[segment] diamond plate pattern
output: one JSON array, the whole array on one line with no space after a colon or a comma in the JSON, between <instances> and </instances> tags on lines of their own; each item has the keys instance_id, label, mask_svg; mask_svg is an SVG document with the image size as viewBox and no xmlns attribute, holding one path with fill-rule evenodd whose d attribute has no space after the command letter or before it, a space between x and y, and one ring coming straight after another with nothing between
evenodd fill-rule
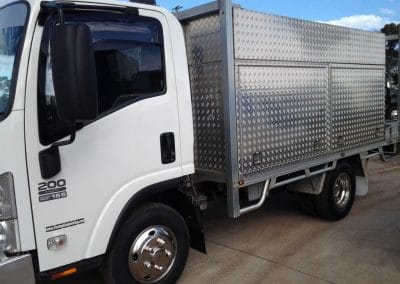
<instances>
[{"instance_id":1,"label":"diamond plate pattern","mask_svg":"<svg viewBox=\"0 0 400 284\"><path fill-rule=\"evenodd\" d=\"M189 65L196 65L220 61L221 58L220 53L220 19L218 15L213 15L203 18L197 19L186 24L185 29L187 47L188 59Z\"/></svg>"},{"instance_id":2,"label":"diamond plate pattern","mask_svg":"<svg viewBox=\"0 0 400 284\"><path fill-rule=\"evenodd\" d=\"M250 11L239 8L234 8L235 57L239 59L275 60L290 61L319 62L366 64L385 64L384 34L374 33L312 22L296 19Z\"/></svg>"},{"instance_id":3,"label":"diamond plate pattern","mask_svg":"<svg viewBox=\"0 0 400 284\"><path fill-rule=\"evenodd\" d=\"M220 172L224 172L225 166L225 152L224 123L222 93L221 89L222 83L222 72L220 50L220 23L218 14L185 22L184 26L186 38L186 44L192 92L192 100L195 141L194 149L195 165L197 170L204 170Z\"/></svg>"},{"instance_id":4,"label":"diamond plate pattern","mask_svg":"<svg viewBox=\"0 0 400 284\"><path fill-rule=\"evenodd\" d=\"M194 147L195 165L197 170L203 170L223 172L225 168L225 152L224 129L223 106L221 86L222 86L222 72L220 50L220 19L218 14L195 19L184 24L186 39L190 76L192 91L193 116L194 122L195 143Z\"/></svg>"},{"instance_id":5,"label":"diamond plate pattern","mask_svg":"<svg viewBox=\"0 0 400 284\"><path fill-rule=\"evenodd\" d=\"M332 68L332 138L334 150L347 150L359 146L382 140L384 136L384 91L385 73L383 68L379 69Z\"/></svg>"},{"instance_id":6,"label":"diamond plate pattern","mask_svg":"<svg viewBox=\"0 0 400 284\"><path fill-rule=\"evenodd\" d=\"M290 67L268 66L240 66L238 71L239 77L237 84L237 101L239 112L238 121L239 171L241 178L264 172L269 169L315 157L327 152L329 146L328 131L328 68ZM256 162L254 157L258 157Z\"/></svg>"},{"instance_id":7,"label":"diamond plate pattern","mask_svg":"<svg viewBox=\"0 0 400 284\"><path fill-rule=\"evenodd\" d=\"M198 169L218 171L224 170L225 166L225 151L224 128L223 105L221 87L222 80L221 63L213 63L190 67L190 74L192 90L192 96L194 123L195 141L195 165Z\"/></svg>"},{"instance_id":8,"label":"diamond plate pattern","mask_svg":"<svg viewBox=\"0 0 400 284\"><path fill-rule=\"evenodd\" d=\"M235 7L234 12L234 22L236 113L237 140L239 177L248 181L267 175L282 168L300 170L306 162L383 140L384 132L384 69L385 59L384 36L378 33L372 33L249 11ZM196 170L205 170L213 172L225 172L225 148L223 96L223 67L221 61L221 31L219 15L207 15L184 21L192 92L195 138L195 160ZM209 178L213 180L212 173Z\"/></svg>"}]
</instances>

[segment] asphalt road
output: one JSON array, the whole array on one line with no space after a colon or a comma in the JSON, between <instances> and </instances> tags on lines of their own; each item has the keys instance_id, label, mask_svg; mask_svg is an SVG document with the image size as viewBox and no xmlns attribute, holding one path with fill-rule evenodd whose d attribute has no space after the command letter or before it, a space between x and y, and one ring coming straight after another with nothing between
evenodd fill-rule
<instances>
[{"instance_id":1,"label":"asphalt road","mask_svg":"<svg viewBox=\"0 0 400 284\"><path fill-rule=\"evenodd\" d=\"M369 162L369 194L365 197L357 197L352 211L346 219L339 222L328 222L305 214L300 210L295 195L283 192L273 194L264 208L234 220L224 217L225 209L223 204L215 204L206 215L205 225L208 251L207 256L191 250L188 263L179 283L336 283L400 283L400 159L386 164L379 161ZM102 283L96 271L52 283L63 284L87 284Z\"/></svg>"}]
</instances>

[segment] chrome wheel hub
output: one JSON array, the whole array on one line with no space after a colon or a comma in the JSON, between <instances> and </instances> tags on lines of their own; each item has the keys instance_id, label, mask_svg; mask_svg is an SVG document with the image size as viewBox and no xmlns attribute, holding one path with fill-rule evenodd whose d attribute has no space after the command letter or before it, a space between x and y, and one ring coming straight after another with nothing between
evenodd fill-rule
<instances>
[{"instance_id":1,"label":"chrome wheel hub","mask_svg":"<svg viewBox=\"0 0 400 284\"><path fill-rule=\"evenodd\" d=\"M334 184L334 200L336 204L339 208L342 208L346 206L350 198L351 190L351 180L350 176L346 173L341 173L336 179L335 183Z\"/></svg>"},{"instance_id":2,"label":"chrome wheel hub","mask_svg":"<svg viewBox=\"0 0 400 284\"><path fill-rule=\"evenodd\" d=\"M399 110L395 109L393 110L392 110L390 114L390 118L393 120L397 120L398 118L398 111Z\"/></svg>"},{"instance_id":3,"label":"chrome wheel hub","mask_svg":"<svg viewBox=\"0 0 400 284\"><path fill-rule=\"evenodd\" d=\"M177 244L175 234L167 227L159 225L160 226L153 226L149 227L140 233L131 246L128 261L130 271L135 280L141 283L155 283L163 278L171 269L175 261L176 256Z\"/></svg>"}]
</instances>

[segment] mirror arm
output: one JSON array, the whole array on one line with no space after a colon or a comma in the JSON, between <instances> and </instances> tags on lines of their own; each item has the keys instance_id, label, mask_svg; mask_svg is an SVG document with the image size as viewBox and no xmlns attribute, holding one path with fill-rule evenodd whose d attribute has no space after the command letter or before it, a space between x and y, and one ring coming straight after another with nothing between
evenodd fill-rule
<instances>
[{"instance_id":1,"label":"mirror arm","mask_svg":"<svg viewBox=\"0 0 400 284\"><path fill-rule=\"evenodd\" d=\"M76 135L76 128L75 123L73 120L70 125L70 130L71 132L69 140L60 141L60 142L53 143L50 147L39 152L39 160L41 175L43 179L48 179L58 174L61 170L61 163L60 158L59 147L68 145L74 142Z\"/></svg>"},{"instance_id":2,"label":"mirror arm","mask_svg":"<svg viewBox=\"0 0 400 284\"><path fill-rule=\"evenodd\" d=\"M70 3L59 3L47 1L42 1L40 7L41 5L39 16L38 18L40 26L44 26L45 22L49 15L56 11L59 15L60 20L60 24L64 24L64 9L74 9L75 5L76 4Z\"/></svg>"},{"instance_id":3,"label":"mirror arm","mask_svg":"<svg viewBox=\"0 0 400 284\"><path fill-rule=\"evenodd\" d=\"M64 13L62 5L59 5L58 3L57 7L59 15L60 21L60 25L64 25L65 21L64 23Z\"/></svg>"},{"instance_id":4,"label":"mirror arm","mask_svg":"<svg viewBox=\"0 0 400 284\"><path fill-rule=\"evenodd\" d=\"M69 145L73 143L75 141L76 135L76 126L74 121L73 120L70 124L70 138L71 139L67 140L56 142L51 145L51 148L57 148L63 146Z\"/></svg>"}]
</instances>

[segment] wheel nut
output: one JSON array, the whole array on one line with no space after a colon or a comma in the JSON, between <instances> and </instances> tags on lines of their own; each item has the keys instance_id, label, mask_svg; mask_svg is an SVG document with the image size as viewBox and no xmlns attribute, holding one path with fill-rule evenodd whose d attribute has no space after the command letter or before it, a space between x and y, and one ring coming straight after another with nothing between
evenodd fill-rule
<instances>
[{"instance_id":1,"label":"wheel nut","mask_svg":"<svg viewBox=\"0 0 400 284\"><path fill-rule=\"evenodd\" d=\"M151 263L148 261L146 261L142 264L144 264L145 268L150 269L151 267Z\"/></svg>"},{"instance_id":2,"label":"wheel nut","mask_svg":"<svg viewBox=\"0 0 400 284\"><path fill-rule=\"evenodd\" d=\"M171 257L172 253L168 250L165 250L165 254L169 257Z\"/></svg>"},{"instance_id":3,"label":"wheel nut","mask_svg":"<svg viewBox=\"0 0 400 284\"><path fill-rule=\"evenodd\" d=\"M163 269L163 267L162 266L154 265L154 268L159 271L162 271Z\"/></svg>"},{"instance_id":4,"label":"wheel nut","mask_svg":"<svg viewBox=\"0 0 400 284\"><path fill-rule=\"evenodd\" d=\"M147 245L146 247L145 245L144 250L151 252L154 250L150 247L148 246Z\"/></svg>"},{"instance_id":5,"label":"wheel nut","mask_svg":"<svg viewBox=\"0 0 400 284\"><path fill-rule=\"evenodd\" d=\"M157 242L161 245L164 245L165 243L166 242L162 239L161 238L157 238Z\"/></svg>"}]
</instances>

